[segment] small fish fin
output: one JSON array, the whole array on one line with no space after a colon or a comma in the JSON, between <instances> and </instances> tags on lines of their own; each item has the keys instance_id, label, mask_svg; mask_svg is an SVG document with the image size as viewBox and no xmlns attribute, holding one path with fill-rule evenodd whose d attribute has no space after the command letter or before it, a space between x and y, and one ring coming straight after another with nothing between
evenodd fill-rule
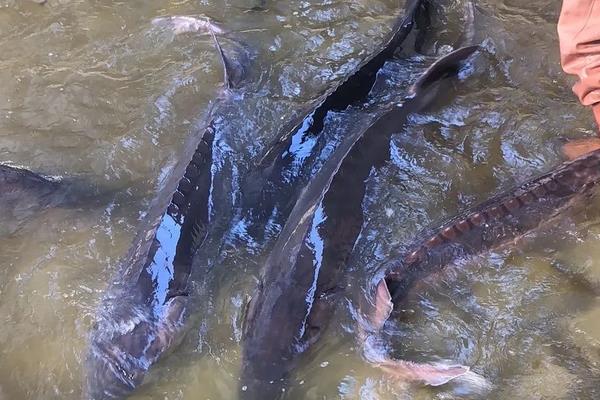
<instances>
[{"instance_id":1,"label":"small fish fin","mask_svg":"<svg viewBox=\"0 0 600 400\"><path fill-rule=\"evenodd\" d=\"M243 44L234 41L239 48L232 51L237 56L231 59L224 51L217 36L217 32L211 31L211 35L220 58L224 73L224 85L227 90L238 88L241 86L247 72L244 63L245 56L242 54L246 51L243 48Z\"/></svg>"},{"instance_id":2,"label":"small fish fin","mask_svg":"<svg viewBox=\"0 0 600 400\"><path fill-rule=\"evenodd\" d=\"M376 365L395 379L406 381L417 381L432 386L440 386L447 383L452 380L465 375L469 373L470 369L466 366L458 365L432 364L421 364L400 360L386 360Z\"/></svg>"},{"instance_id":3,"label":"small fish fin","mask_svg":"<svg viewBox=\"0 0 600 400\"><path fill-rule=\"evenodd\" d=\"M415 97L434 83L450 75L457 73L461 63L465 61L470 56L475 52L480 49L480 46L475 45L473 46L468 46L457 49L435 61L419 78L409 89L409 96Z\"/></svg>"},{"instance_id":4,"label":"small fish fin","mask_svg":"<svg viewBox=\"0 0 600 400\"><path fill-rule=\"evenodd\" d=\"M373 330L378 331L382 329L385 322L389 317L393 309L392 299L385 279L381 279L377 286L375 296L373 313L369 317L369 321Z\"/></svg>"}]
</instances>

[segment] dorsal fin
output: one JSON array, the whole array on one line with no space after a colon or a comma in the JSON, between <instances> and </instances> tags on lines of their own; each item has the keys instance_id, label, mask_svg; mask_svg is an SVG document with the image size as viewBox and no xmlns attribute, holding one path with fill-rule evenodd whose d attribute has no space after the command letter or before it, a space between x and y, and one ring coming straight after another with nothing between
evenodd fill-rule
<instances>
[{"instance_id":1,"label":"dorsal fin","mask_svg":"<svg viewBox=\"0 0 600 400\"><path fill-rule=\"evenodd\" d=\"M229 72L232 67L230 62L226 56L214 31L211 28L210 32L214 42L216 48L218 52L223 66L224 78L224 82L226 89L231 90L234 86L231 76Z\"/></svg>"}]
</instances>

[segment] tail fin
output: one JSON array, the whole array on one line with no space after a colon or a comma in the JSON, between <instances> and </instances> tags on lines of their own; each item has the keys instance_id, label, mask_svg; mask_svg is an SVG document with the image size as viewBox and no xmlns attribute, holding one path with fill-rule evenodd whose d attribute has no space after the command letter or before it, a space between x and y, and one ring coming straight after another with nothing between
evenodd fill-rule
<instances>
[{"instance_id":1,"label":"tail fin","mask_svg":"<svg viewBox=\"0 0 600 400\"><path fill-rule=\"evenodd\" d=\"M411 87L409 90L409 94L411 97L415 97L434 83L450 75L457 73L461 63L478 50L479 50L481 46L476 45L459 48L442 57L434 62L419 78Z\"/></svg>"},{"instance_id":2,"label":"tail fin","mask_svg":"<svg viewBox=\"0 0 600 400\"><path fill-rule=\"evenodd\" d=\"M236 60L229 57L225 54L217 36L221 36L226 35L226 31L207 17L200 18L189 16L171 16L169 17L160 17L152 20L152 25L166 26L176 35L187 33L201 33L211 35L223 67L224 73L224 83L227 90L235 88L240 86L245 74L244 60ZM236 51L239 56L241 56L241 51ZM236 42L236 45L243 46L242 44Z\"/></svg>"},{"instance_id":3,"label":"tail fin","mask_svg":"<svg viewBox=\"0 0 600 400\"><path fill-rule=\"evenodd\" d=\"M378 364L377 366L396 379L407 381L416 381L421 382L431 386L441 386L456 378L466 375L470 371L469 367L458 365L432 364L419 364L408 361L398 360L385 360Z\"/></svg>"}]
</instances>

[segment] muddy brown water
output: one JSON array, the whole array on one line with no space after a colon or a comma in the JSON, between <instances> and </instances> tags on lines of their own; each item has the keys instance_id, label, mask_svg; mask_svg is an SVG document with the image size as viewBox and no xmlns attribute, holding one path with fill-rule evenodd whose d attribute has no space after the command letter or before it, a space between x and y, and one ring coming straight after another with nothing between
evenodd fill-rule
<instances>
[{"instance_id":1,"label":"muddy brown water","mask_svg":"<svg viewBox=\"0 0 600 400\"><path fill-rule=\"evenodd\" d=\"M138 223L175 162L186 137L205 122L212 104L221 96L222 69L209 37L196 34L176 36L151 24L152 18L171 15L204 15L216 19L254 51L255 67L245 88L236 93L235 105L220 109L217 172L221 174L219 222L225 237L211 241L204 269L196 272L198 299L194 324L183 343L157 366L131 399L234 399L238 394L242 313L270 244L284 222L275 211L267 218L238 210L240 177L252 167L247 160L267 150L282 123L353 68L389 30L400 7L396 1L184 1L130 2L48 0L43 6L33 1L0 1L0 160L55 176L75 176L103 192L96 204L47 210L24 221L17 232L0 239L0 399L81 399L85 351L96 309L134 235ZM448 360L468 365L492 384L484 393L456 383L435 389L403 385L366 364L354 345L353 302L365 281L387 256L395 254L421 229L559 162L559 140L593 134L591 115L577 103L559 66L555 25L560 4L537 1L477 2L473 40L486 49L472 62L432 109L415 116L392 136L390 158L370 172L363 201L364 225L347 265L345 301L338 308L325 335L297 369L283 397L293 399L492 398L591 399L600 397L600 200L596 195L517 243L452 267L418 285L399 314L386 325L385 336L393 356L424 362ZM430 56L456 41L462 31L464 3L444 1L434 8L433 30L422 47L427 56L406 54L384 66L368 110L332 113L326 122L325 134L333 141L344 129L370 120L380 105L399 100L401 89L432 61ZM315 153L314 139L300 137L288 173L291 182L319 165L326 153Z\"/></svg>"}]
</instances>

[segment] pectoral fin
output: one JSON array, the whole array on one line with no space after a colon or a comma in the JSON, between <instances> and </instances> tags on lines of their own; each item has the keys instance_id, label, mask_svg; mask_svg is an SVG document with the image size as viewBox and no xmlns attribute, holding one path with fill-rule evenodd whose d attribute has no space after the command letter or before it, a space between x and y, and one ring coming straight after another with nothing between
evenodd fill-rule
<instances>
[{"instance_id":1,"label":"pectoral fin","mask_svg":"<svg viewBox=\"0 0 600 400\"><path fill-rule=\"evenodd\" d=\"M376 365L395 379L407 381L414 381L421 382L427 385L434 386L439 386L445 384L454 379L469 373L469 367L458 365L430 364L419 364L407 361L397 360L386 360Z\"/></svg>"},{"instance_id":2,"label":"pectoral fin","mask_svg":"<svg viewBox=\"0 0 600 400\"><path fill-rule=\"evenodd\" d=\"M469 373L469 367L458 365L430 364L420 364L407 361L397 360L385 359L376 363L376 366L380 368L390 375L395 379L406 381L416 381L432 386L440 386L456 378ZM378 331L382 329L385 322L389 317L393 308L392 298L385 279L381 279L377 286L375 295L373 312L369 316L369 322L373 331Z\"/></svg>"},{"instance_id":3,"label":"pectoral fin","mask_svg":"<svg viewBox=\"0 0 600 400\"><path fill-rule=\"evenodd\" d=\"M391 300L391 296L385 279L381 279L377 286L374 301L374 308L372 312L369 316L369 321L373 330L378 331L382 329L385 322L389 317L393 309L393 305Z\"/></svg>"}]
</instances>

